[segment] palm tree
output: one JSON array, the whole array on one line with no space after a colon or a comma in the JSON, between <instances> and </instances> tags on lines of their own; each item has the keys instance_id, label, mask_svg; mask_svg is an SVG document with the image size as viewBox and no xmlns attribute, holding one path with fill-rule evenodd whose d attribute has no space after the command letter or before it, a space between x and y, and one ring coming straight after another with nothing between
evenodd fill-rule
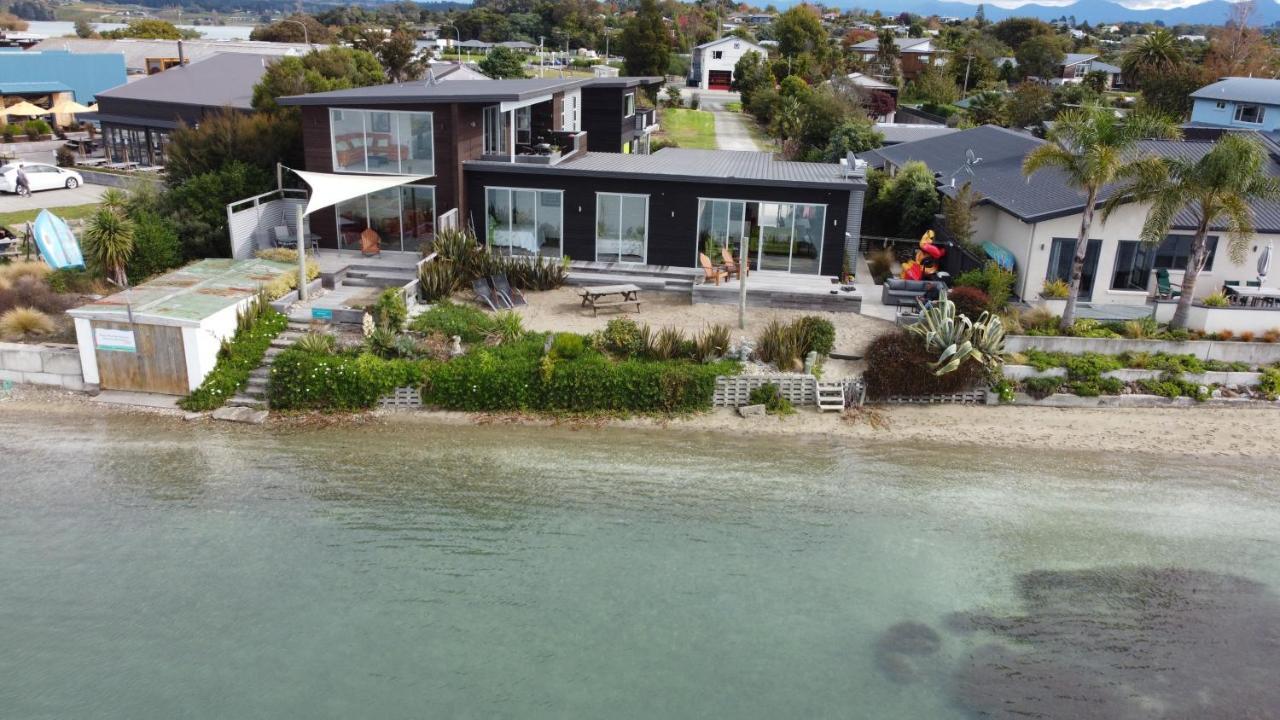
<instances>
[{"instance_id":1,"label":"palm tree","mask_svg":"<svg viewBox=\"0 0 1280 720\"><path fill-rule=\"evenodd\" d=\"M1186 324L1198 276L1207 261L1207 235L1211 227L1225 227L1229 235L1229 250L1232 261L1238 264L1244 261L1248 240L1253 232L1252 202L1280 197L1280 179L1267 175L1268 154L1256 140L1241 134L1228 134L1221 137L1211 150L1197 160L1161 157L1137 173L1108 200L1103 209L1103 221L1119 206L1128 202L1152 202L1139 239L1147 245L1157 245L1165 239L1175 216L1186 208L1195 214L1195 229L1182 285L1182 292L1170 326L1180 328Z\"/></svg>"},{"instance_id":2,"label":"palm tree","mask_svg":"<svg viewBox=\"0 0 1280 720\"><path fill-rule=\"evenodd\" d=\"M1123 54L1121 61L1121 69L1126 80L1135 86L1140 85L1144 77L1150 77L1173 70L1184 63L1184 56L1177 44L1176 38L1169 31L1161 29L1147 35L1141 36L1133 46Z\"/></svg>"},{"instance_id":3,"label":"palm tree","mask_svg":"<svg viewBox=\"0 0 1280 720\"><path fill-rule=\"evenodd\" d=\"M1138 140L1156 138L1175 138L1181 136L1178 127L1166 117L1147 113L1134 113L1125 118L1118 118L1113 110L1096 106L1087 106L1064 112L1058 116L1046 143L1035 148L1024 158L1022 173L1029 177L1039 171L1050 168L1057 169L1065 176L1062 181L1084 193L1085 201L1069 279L1070 291L1060 325L1065 332L1073 325L1076 306L1092 223L1100 191L1104 186L1141 172L1149 165L1148 161L1134 158L1133 151Z\"/></svg>"},{"instance_id":4,"label":"palm tree","mask_svg":"<svg viewBox=\"0 0 1280 720\"><path fill-rule=\"evenodd\" d=\"M84 250L91 264L122 286L127 284L126 266L133 252L134 247L133 224L129 219L107 207L101 207L89 218L84 234Z\"/></svg>"},{"instance_id":5,"label":"palm tree","mask_svg":"<svg viewBox=\"0 0 1280 720\"><path fill-rule=\"evenodd\" d=\"M890 82L897 83L901 77L900 66L900 51L893 31L888 28L881 28L877 35L877 62L880 68L881 79Z\"/></svg>"},{"instance_id":6,"label":"palm tree","mask_svg":"<svg viewBox=\"0 0 1280 720\"><path fill-rule=\"evenodd\" d=\"M123 213L130 197L126 192L118 188L108 188L101 193L99 200L99 206L117 213Z\"/></svg>"}]
</instances>

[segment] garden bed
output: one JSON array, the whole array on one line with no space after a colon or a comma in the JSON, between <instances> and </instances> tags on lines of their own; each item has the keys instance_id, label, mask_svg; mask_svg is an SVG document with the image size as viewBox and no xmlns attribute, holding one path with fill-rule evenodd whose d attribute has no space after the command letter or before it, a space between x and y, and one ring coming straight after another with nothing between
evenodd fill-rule
<instances>
[{"instance_id":1,"label":"garden bed","mask_svg":"<svg viewBox=\"0 0 1280 720\"><path fill-rule=\"evenodd\" d=\"M1218 360L1228 362L1244 362L1256 365L1267 365L1280 362L1280 343L1209 340L1188 340L1184 341L1119 338L1094 338L1048 335L1006 335L1005 348L1007 352L1024 352L1031 349L1072 354L1095 353L1110 355L1125 353L1164 353L1174 355L1192 355L1202 360Z\"/></svg>"}]
</instances>

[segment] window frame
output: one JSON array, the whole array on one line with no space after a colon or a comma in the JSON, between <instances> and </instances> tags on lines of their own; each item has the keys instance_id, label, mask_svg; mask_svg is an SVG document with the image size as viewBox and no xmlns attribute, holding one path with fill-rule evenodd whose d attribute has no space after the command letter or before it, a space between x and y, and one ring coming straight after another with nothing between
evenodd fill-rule
<instances>
[{"instance_id":1,"label":"window frame","mask_svg":"<svg viewBox=\"0 0 1280 720\"><path fill-rule=\"evenodd\" d=\"M757 228L765 227L759 218L763 215L762 205L789 206L792 216L787 273L805 275L822 275L821 264L825 251L826 234L829 206L825 203L798 202L699 196L698 201L697 222L695 226L695 248L693 257L694 267L700 266L700 256L703 252L701 239L703 211L715 203L725 203L728 207L726 230L734 222L733 211L735 203L743 208L743 215L737 220L740 224L740 232L745 232L746 218L746 206L751 203L756 205ZM794 271L794 266L796 237L799 231L795 220L800 218L801 210L807 207L821 209L822 219L818 226L820 233L817 246L816 271L812 273ZM749 252L749 260L759 265L763 252L763 244L760 237L741 236L750 246L752 242L759 243L754 251Z\"/></svg>"},{"instance_id":2,"label":"window frame","mask_svg":"<svg viewBox=\"0 0 1280 720\"><path fill-rule=\"evenodd\" d=\"M1264 123L1265 119L1265 106L1257 103L1237 103L1234 115L1234 119L1236 122L1253 125L1260 125ZM1252 110L1256 111L1256 119L1252 120L1244 119L1243 115L1246 110Z\"/></svg>"},{"instance_id":3,"label":"window frame","mask_svg":"<svg viewBox=\"0 0 1280 720\"><path fill-rule=\"evenodd\" d=\"M328 135L329 139L331 167L335 173L383 175L423 175L427 177L436 177L436 169L434 115L432 111L379 110L375 109L343 107L330 107L328 116L329 122ZM401 142L400 133L402 128L401 117L406 115L409 119L409 127L413 128L413 116L425 117L427 126L430 130L430 167L428 173L417 170L406 170L403 166L406 160L397 157L394 172L375 171L370 168L368 150L370 146L369 139L371 133L384 132L380 130L373 130L370 119L373 114L388 116L388 128L385 133L391 135L395 147L412 148L412 138L407 142ZM361 120L362 152L364 156L363 169L354 169L343 167L338 161L338 150L334 141L335 131L335 114L357 113ZM409 158L413 162L425 162L424 158Z\"/></svg>"},{"instance_id":4,"label":"window frame","mask_svg":"<svg viewBox=\"0 0 1280 720\"><path fill-rule=\"evenodd\" d=\"M617 243L618 252L614 253L619 258L613 262L642 265L647 264L648 248L648 241L650 226L650 195L637 193L598 192L596 194L596 202L594 222L594 230L595 248L594 257L597 262L608 262L600 260L600 245L601 241L600 230L601 200L605 197L619 197L618 220L618 237L612 240ZM624 238L622 224L623 198L642 198L644 202L644 235L642 241L643 253L639 262L622 260L621 243Z\"/></svg>"},{"instance_id":5,"label":"window frame","mask_svg":"<svg viewBox=\"0 0 1280 720\"><path fill-rule=\"evenodd\" d=\"M438 229L439 210L437 193L435 184L415 183L406 183L389 189L395 189L397 193L399 231L398 252L413 252L417 250L405 250L405 231L407 223L405 221L405 204L404 189L411 188L422 190L429 189L431 196L431 224L433 236ZM363 202L365 227L370 227L370 217L369 194L365 194L357 198L350 198L334 205L335 235L337 239L337 246L339 250L343 250L342 223L341 209L345 203Z\"/></svg>"},{"instance_id":6,"label":"window frame","mask_svg":"<svg viewBox=\"0 0 1280 720\"><path fill-rule=\"evenodd\" d=\"M623 99L623 104L624 118L633 117L636 112L636 98L634 92L624 94Z\"/></svg>"},{"instance_id":7,"label":"window frame","mask_svg":"<svg viewBox=\"0 0 1280 720\"><path fill-rule=\"evenodd\" d=\"M1139 292L1146 293L1150 284L1150 276L1154 269L1154 261L1156 248L1139 240L1118 240L1110 277L1109 290L1120 292ZM1121 253L1127 249L1132 249L1132 254L1127 268L1123 272L1132 279L1135 272L1140 272L1143 278L1141 287L1134 286L1132 282L1123 286L1116 284L1120 271L1120 263Z\"/></svg>"}]
</instances>

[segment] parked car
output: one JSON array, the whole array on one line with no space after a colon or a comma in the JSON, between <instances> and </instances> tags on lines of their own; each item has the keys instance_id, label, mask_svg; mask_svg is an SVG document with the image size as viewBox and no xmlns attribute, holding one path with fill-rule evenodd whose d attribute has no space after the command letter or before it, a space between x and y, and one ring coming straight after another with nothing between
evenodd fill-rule
<instances>
[{"instance_id":1,"label":"parked car","mask_svg":"<svg viewBox=\"0 0 1280 720\"><path fill-rule=\"evenodd\" d=\"M83 177L76 171L43 163L26 162L22 165L32 192L62 188L73 189L83 183ZM0 191L12 193L17 192L17 178L18 162L0 166Z\"/></svg>"}]
</instances>

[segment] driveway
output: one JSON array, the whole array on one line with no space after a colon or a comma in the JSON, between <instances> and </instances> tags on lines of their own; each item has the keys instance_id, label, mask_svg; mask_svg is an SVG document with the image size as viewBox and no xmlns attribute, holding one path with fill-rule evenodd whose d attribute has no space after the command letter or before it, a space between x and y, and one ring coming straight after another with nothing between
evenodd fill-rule
<instances>
[{"instance_id":1,"label":"driveway","mask_svg":"<svg viewBox=\"0 0 1280 720\"><path fill-rule=\"evenodd\" d=\"M62 207L90 204L99 202L101 194L108 188L100 185L84 184L74 189L59 189L35 192L28 198L23 198L15 194L7 193L0 193L0 213L34 209Z\"/></svg>"},{"instance_id":2,"label":"driveway","mask_svg":"<svg viewBox=\"0 0 1280 720\"><path fill-rule=\"evenodd\" d=\"M682 95L687 103L696 92L700 99L700 109L712 112L714 117L717 145L720 150L760 151L763 150L751 136L745 119L741 113L730 112L725 108L728 103L740 102L740 95L735 92L682 88Z\"/></svg>"}]
</instances>

